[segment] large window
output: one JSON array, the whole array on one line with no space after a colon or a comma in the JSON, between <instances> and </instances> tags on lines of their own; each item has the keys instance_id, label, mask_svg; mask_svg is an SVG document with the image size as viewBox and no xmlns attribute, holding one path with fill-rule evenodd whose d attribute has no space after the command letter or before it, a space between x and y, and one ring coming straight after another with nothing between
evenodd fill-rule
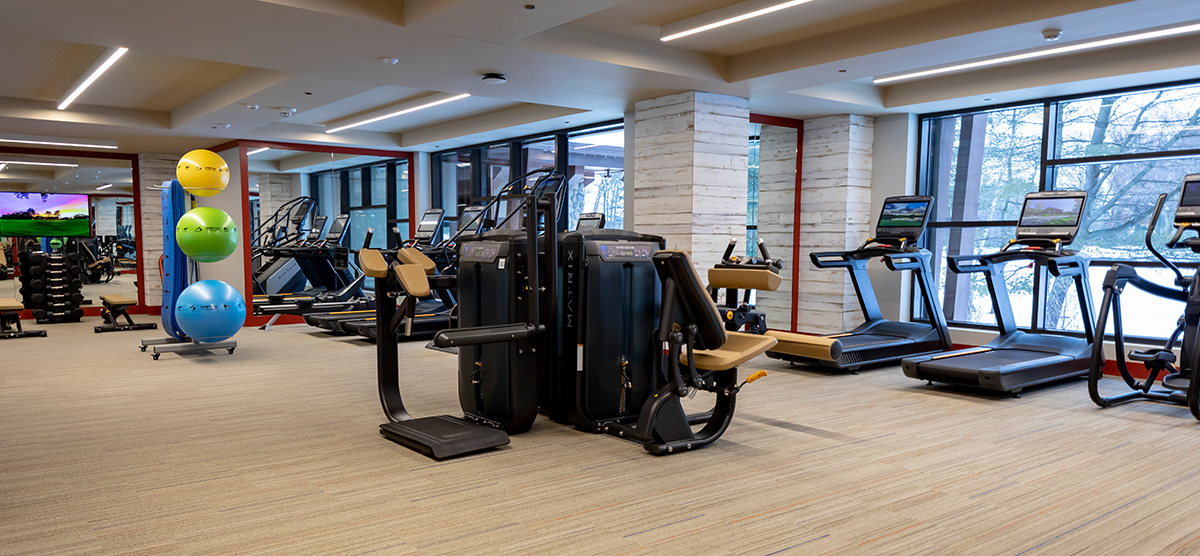
<instances>
[{"instance_id":1,"label":"large window","mask_svg":"<svg viewBox=\"0 0 1200 556\"><path fill-rule=\"evenodd\" d=\"M324 215L331 219L340 214L351 214L346 246L356 251L364 246L368 229L373 230L370 248L388 248L393 242L391 228L399 228L402 237L407 237L409 217L408 212L408 164L406 160L393 160L309 174L309 183L314 186L318 203L317 214Z\"/></svg>"},{"instance_id":2,"label":"large window","mask_svg":"<svg viewBox=\"0 0 1200 556\"><path fill-rule=\"evenodd\" d=\"M529 136L431 154L431 177L433 206L445 210L447 228L457 225L457 215L463 206L484 204L490 201L499 188L524 172L549 167L563 172L568 178L566 189L563 194L562 225L573 230L581 213L602 211L606 216L606 228L622 228L624 223L624 131L620 121L583 128L566 130L549 135ZM508 207L501 203L499 219L506 216Z\"/></svg>"},{"instance_id":3,"label":"large window","mask_svg":"<svg viewBox=\"0 0 1200 556\"><path fill-rule=\"evenodd\" d=\"M1172 231L1169 223L1183 175L1200 171L1200 85L1188 85L1056 99L998 109L922 117L923 155L919 177L922 190L937 197L936 213L925 242L935 254L935 278L947 320L960 324L991 325L996 322L982 277L947 273L945 256L995 252L1011 239L1025 193L1042 190L1084 190L1090 193L1084 219L1072 247L1092 257L1090 282L1094 303L1101 301L1103 274L1113 262L1133 263L1146 278L1170 284L1170 276L1144 247L1144 236L1157 196L1168 193L1168 207L1156 231L1156 245L1160 247ZM1069 279L1054 279L1044 268L1012 263L1004 271L1019 326L1053 330L1082 331L1082 316ZM1173 328L1182 304L1129 291L1124 315L1127 335L1165 338ZM1190 251L1170 250L1168 257L1192 265L1198 260Z\"/></svg>"}]
</instances>

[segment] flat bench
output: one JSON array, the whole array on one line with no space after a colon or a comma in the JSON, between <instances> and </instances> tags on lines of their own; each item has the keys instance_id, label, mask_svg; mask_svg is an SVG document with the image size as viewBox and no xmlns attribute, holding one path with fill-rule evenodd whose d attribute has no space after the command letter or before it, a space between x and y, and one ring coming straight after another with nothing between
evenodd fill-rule
<instances>
[{"instance_id":1,"label":"flat bench","mask_svg":"<svg viewBox=\"0 0 1200 556\"><path fill-rule=\"evenodd\" d=\"M48 333L44 330L23 330L20 322L19 311L23 310L24 306L22 302L16 299L8 298L0 298L0 339L6 339L26 337L46 337Z\"/></svg>"},{"instance_id":2,"label":"flat bench","mask_svg":"<svg viewBox=\"0 0 1200 556\"><path fill-rule=\"evenodd\" d=\"M149 329L157 329L157 323L135 323L128 313L128 307L138 304L137 300L118 295L101 295L100 298L103 304L101 315L104 320L104 325L94 327L95 333ZM118 318L124 318L127 323L123 324L118 322Z\"/></svg>"}]
</instances>

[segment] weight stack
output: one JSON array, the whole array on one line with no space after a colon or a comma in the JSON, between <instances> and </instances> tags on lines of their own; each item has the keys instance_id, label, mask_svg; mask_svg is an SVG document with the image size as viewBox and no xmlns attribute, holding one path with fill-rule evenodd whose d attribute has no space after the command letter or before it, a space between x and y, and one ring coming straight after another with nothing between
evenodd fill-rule
<instances>
[{"instance_id":1,"label":"weight stack","mask_svg":"<svg viewBox=\"0 0 1200 556\"><path fill-rule=\"evenodd\" d=\"M84 298L81 291L82 286L80 261L81 257L78 253L54 254L39 251L19 253L19 260L22 303L32 314L39 324L48 324L80 321L84 313L81 307Z\"/></svg>"}]
</instances>

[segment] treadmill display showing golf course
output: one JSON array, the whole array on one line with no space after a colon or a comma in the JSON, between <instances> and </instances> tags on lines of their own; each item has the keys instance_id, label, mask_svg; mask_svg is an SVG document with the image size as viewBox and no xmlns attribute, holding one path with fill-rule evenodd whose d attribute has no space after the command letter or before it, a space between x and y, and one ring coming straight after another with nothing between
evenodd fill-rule
<instances>
[{"instance_id":1,"label":"treadmill display showing golf course","mask_svg":"<svg viewBox=\"0 0 1200 556\"><path fill-rule=\"evenodd\" d=\"M1020 220L1021 227L1058 226L1076 226L1080 215L1083 201L1083 197L1069 197L1067 198L1037 199L1031 198L1026 200Z\"/></svg>"},{"instance_id":2,"label":"treadmill display showing golf course","mask_svg":"<svg viewBox=\"0 0 1200 556\"><path fill-rule=\"evenodd\" d=\"M87 195L61 194L0 192L0 237L89 237L91 233Z\"/></svg>"},{"instance_id":3,"label":"treadmill display showing golf course","mask_svg":"<svg viewBox=\"0 0 1200 556\"><path fill-rule=\"evenodd\" d=\"M886 202L881 212L878 227L921 227L925 221L925 215L928 209L929 203L924 201L917 202Z\"/></svg>"}]
</instances>

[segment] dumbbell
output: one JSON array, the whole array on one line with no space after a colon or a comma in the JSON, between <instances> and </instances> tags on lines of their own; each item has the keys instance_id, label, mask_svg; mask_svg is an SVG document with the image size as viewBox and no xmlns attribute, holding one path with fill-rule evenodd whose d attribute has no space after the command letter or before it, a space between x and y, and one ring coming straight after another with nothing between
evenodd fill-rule
<instances>
[{"instance_id":1,"label":"dumbbell","mask_svg":"<svg viewBox=\"0 0 1200 556\"><path fill-rule=\"evenodd\" d=\"M39 308L32 310L32 315L35 319L40 321L45 320L47 316L47 312L44 309Z\"/></svg>"},{"instance_id":2,"label":"dumbbell","mask_svg":"<svg viewBox=\"0 0 1200 556\"><path fill-rule=\"evenodd\" d=\"M80 293L76 292L71 295L71 302L77 306L83 303L85 297Z\"/></svg>"},{"instance_id":3,"label":"dumbbell","mask_svg":"<svg viewBox=\"0 0 1200 556\"><path fill-rule=\"evenodd\" d=\"M81 256L78 252L74 252L67 254L67 260L70 262L78 262L81 260Z\"/></svg>"},{"instance_id":4,"label":"dumbbell","mask_svg":"<svg viewBox=\"0 0 1200 556\"><path fill-rule=\"evenodd\" d=\"M45 267L38 265L31 265L28 269L28 274L35 276L41 275L45 271Z\"/></svg>"},{"instance_id":5,"label":"dumbbell","mask_svg":"<svg viewBox=\"0 0 1200 556\"><path fill-rule=\"evenodd\" d=\"M23 265L29 262L30 256L30 252L26 251L22 251L18 253L18 262Z\"/></svg>"},{"instance_id":6,"label":"dumbbell","mask_svg":"<svg viewBox=\"0 0 1200 556\"><path fill-rule=\"evenodd\" d=\"M32 264L38 264L46 260L48 256L46 252L38 251L36 252L28 252L28 261Z\"/></svg>"}]
</instances>

